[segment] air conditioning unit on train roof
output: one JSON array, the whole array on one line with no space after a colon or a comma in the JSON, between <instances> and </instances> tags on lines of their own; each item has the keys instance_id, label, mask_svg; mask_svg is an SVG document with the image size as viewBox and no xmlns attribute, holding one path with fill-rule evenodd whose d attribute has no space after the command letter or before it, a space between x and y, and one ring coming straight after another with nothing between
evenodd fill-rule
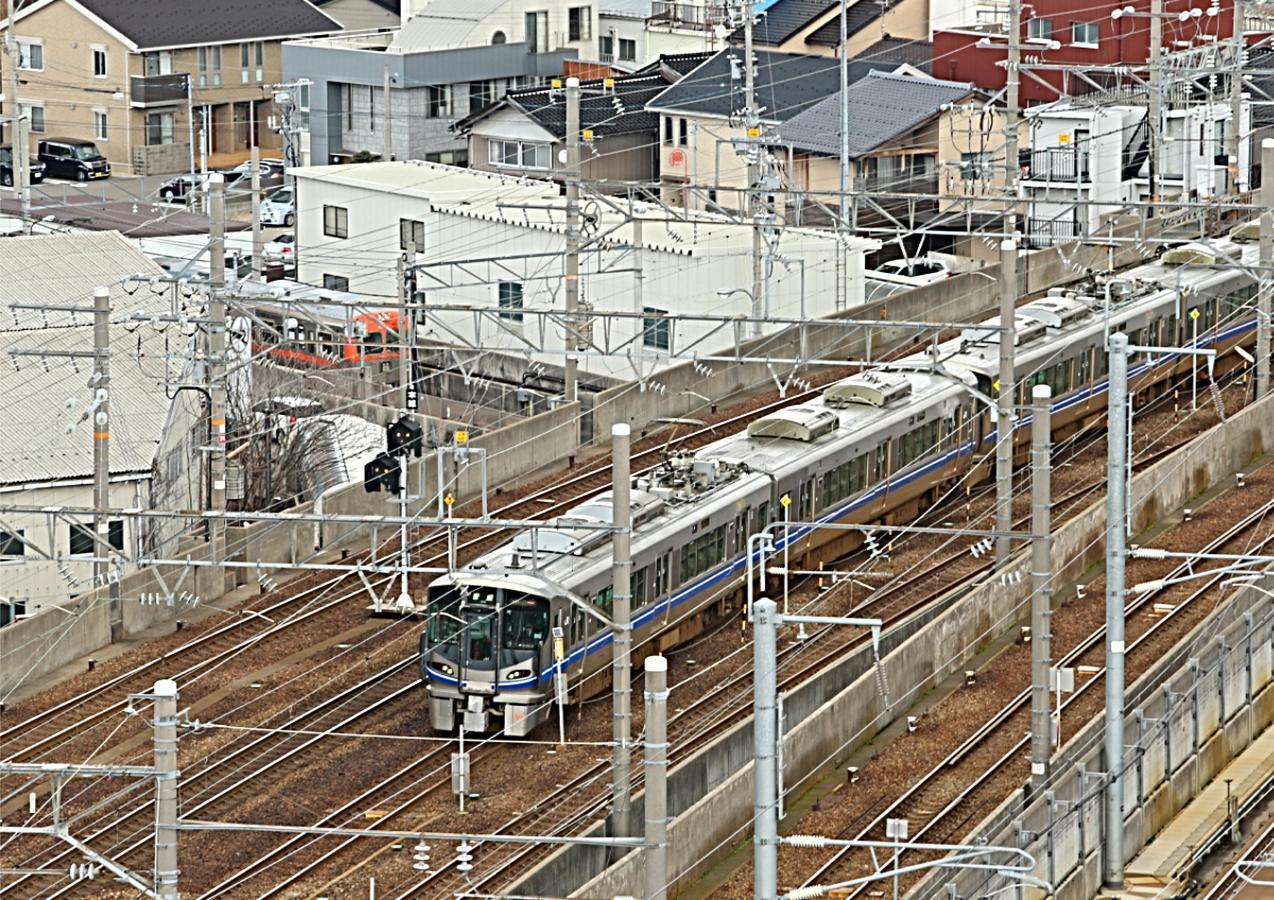
<instances>
[{"instance_id":1,"label":"air conditioning unit on train roof","mask_svg":"<svg viewBox=\"0 0 1274 900\"><path fill-rule=\"evenodd\" d=\"M880 408L909 396L913 392L910 379L899 373L880 371L868 371L837 382L826 389L822 396L827 407L842 408L857 404L867 405Z\"/></svg>"},{"instance_id":2,"label":"air conditioning unit on train roof","mask_svg":"<svg viewBox=\"0 0 1274 900\"><path fill-rule=\"evenodd\" d=\"M1049 328L1062 328L1090 314L1090 306L1072 294L1065 297L1048 297L1037 300L1020 308L1018 312L1041 322Z\"/></svg>"},{"instance_id":3,"label":"air conditioning unit on train roof","mask_svg":"<svg viewBox=\"0 0 1274 900\"><path fill-rule=\"evenodd\" d=\"M1014 319L1014 346L1021 346L1044 336L1048 326L1023 308L1016 313ZM963 329L961 333L961 343L966 347L975 347L979 345L998 345L1000 341L999 316L987 320L980 325Z\"/></svg>"},{"instance_id":4,"label":"air conditioning unit on train roof","mask_svg":"<svg viewBox=\"0 0 1274 900\"><path fill-rule=\"evenodd\" d=\"M1168 250L1161 255L1160 262L1165 265L1175 266L1188 265L1203 265L1208 266L1215 265L1218 260L1218 255L1213 249L1204 244L1198 243L1190 243Z\"/></svg>"},{"instance_id":5,"label":"air conditioning unit on train roof","mask_svg":"<svg viewBox=\"0 0 1274 900\"><path fill-rule=\"evenodd\" d=\"M797 406L782 409L752 422L748 427L747 434L749 438L777 438L793 440L809 443L836 430L839 426L839 419L835 413L806 406Z\"/></svg>"},{"instance_id":6,"label":"air conditioning unit on train roof","mask_svg":"<svg viewBox=\"0 0 1274 900\"><path fill-rule=\"evenodd\" d=\"M1260 219L1238 224L1229 233L1229 239L1237 243L1250 243L1258 241L1260 237Z\"/></svg>"}]
</instances>

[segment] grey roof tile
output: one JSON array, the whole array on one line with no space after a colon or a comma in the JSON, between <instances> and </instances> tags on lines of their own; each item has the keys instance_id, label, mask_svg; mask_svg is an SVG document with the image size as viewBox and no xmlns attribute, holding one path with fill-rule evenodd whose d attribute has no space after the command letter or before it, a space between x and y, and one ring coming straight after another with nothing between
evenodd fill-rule
<instances>
[{"instance_id":1,"label":"grey roof tile","mask_svg":"<svg viewBox=\"0 0 1274 900\"><path fill-rule=\"evenodd\" d=\"M340 24L305 0L130 0L78 0L84 7L142 48L154 48L223 43L270 38L295 37L341 31Z\"/></svg>"},{"instance_id":2,"label":"grey roof tile","mask_svg":"<svg viewBox=\"0 0 1274 900\"><path fill-rule=\"evenodd\" d=\"M755 90L763 122L783 122L813 106L836 90L839 83L838 60L829 57L756 50ZM647 105L652 110L727 117L739 112L744 106L743 54L740 48L731 47L720 51L677 83L669 87ZM741 77L731 77L735 69Z\"/></svg>"},{"instance_id":3,"label":"grey roof tile","mask_svg":"<svg viewBox=\"0 0 1274 900\"><path fill-rule=\"evenodd\" d=\"M858 157L915 127L939 112L942 105L956 101L979 89L973 84L886 73L875 71L849 86L849 148L851 157ZM780 141L798 149L826 155L840 155L840 93L836 93L780 126Z\"/></svg>"}]
</instances>

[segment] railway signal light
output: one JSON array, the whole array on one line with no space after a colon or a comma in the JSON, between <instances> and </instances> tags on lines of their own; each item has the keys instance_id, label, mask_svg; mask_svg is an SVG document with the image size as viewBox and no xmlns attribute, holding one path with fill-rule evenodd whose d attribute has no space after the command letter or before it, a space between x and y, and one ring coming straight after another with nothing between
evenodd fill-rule
<instances>
[{"instance_id":1,"label":"railway signal light","mask_svg":"<svg viewBox=\"0 0 1274 900\"><path fill-rule=\"evenodd\" d=\"M397 421L387 426L387 454L392 457L404 456L410 453L418 457L423 456L424 446L424 435L423 428L411 418L404 416Z\"/></svg>"},{"instance_id":2,"label":"railway signal light","mask_svg":"<svg viewBox=\"0 0 1274 900\"><path fill-rule=\"evenodd\" d=\"M365 465L365 472L364 487L366 492L379 492L383 490L397 494L400 490L401 469L398 460L387 454L383 454L376 457Z\"/></svg>"}]
</instances>

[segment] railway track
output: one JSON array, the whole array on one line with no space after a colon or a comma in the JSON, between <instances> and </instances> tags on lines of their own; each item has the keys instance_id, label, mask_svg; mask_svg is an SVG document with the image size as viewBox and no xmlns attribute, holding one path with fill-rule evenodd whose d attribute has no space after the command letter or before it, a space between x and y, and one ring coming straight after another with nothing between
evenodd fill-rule
<instances>
[{"instance_id":1,"label":"railway track","mask_svg":"<svg viewBox=\"0 0 1274 900\"><path fill-rule=\"evenodd\" d=\"M1030 689L1023 690L897 798L884 804L878 800L866 814L850 822L837 837L860 839L882 837L884 822L894 817L924 823L909 836L911 841L942 842L959 836L972 822L975 816L1003 797L985 797L989 784L1015 763L1020 764L1031 738L1011 737L1023 734L1024 717L1029 717ZM1171 611L1156 618L1127 645L1131 679L1134 659L1155 634L1186 615L1229 575L1216 575L1202 580L1186 597L1172 605ZM840 848L806 879L803 886L834 884L838 875L856 864L854 874L861 874L867 865L863 855L849 848ZM1264 521L1274 507L1274 500L1261 504L1200 549L1204 552L1221 551ZM1100 660L1105 631L1103 625L1060 658L1058 665L1073 666L1085 659ZM1103 682L1105 670L1101 667L1095 675L1077 688L1062 705L1063 716L1078 709ZM1135 595L1126 606L1126 615L1130 623L1137 612L1152 606L1162 592ZM975 773L962 777L960 767L988 753L993 757L991 763ZM1244 552L1255 552L1274 544L1274 533L1267 534ZM1180 564L1165 577L1171 578L1187 571L1188 564ZM868 888L862 886L848 896L862 896ZM1072 733L1077 724L1071 722L1065 733ZM953 794L952 783L965 785Z\"/></svg>"}]
</instances>

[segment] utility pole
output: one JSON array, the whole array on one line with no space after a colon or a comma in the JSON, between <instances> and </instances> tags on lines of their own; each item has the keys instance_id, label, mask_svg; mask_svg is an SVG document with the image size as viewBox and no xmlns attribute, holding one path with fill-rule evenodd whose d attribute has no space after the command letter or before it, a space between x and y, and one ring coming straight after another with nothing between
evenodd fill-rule
<instances>
[{"instance_id":1,"label":"utility pole","mask_svg":"<svg viewBox=\"0 0 1274 900\"><path fill-rule=\"evenodd\" d=\"M263 273L263 235L260 217L261 192L260 171L260 153L259 148L254 141L251 151L250 163L251 167L252 219L252 271L254 280L260 280Z\"/></svg>"},{"instance_id":2,"label":"utility pole","mask_svg":"<svg viewBox=\"0 0 1274 900\"><path fill-rule=\"evenodd\" d=\"M1031 782L1037 789L1047 782L1052 745L1051 718L1049 702L1049 675L1051 659L1051 587L1052 581L1051 548L1051 389L1048 385L1035 385L1032 391L1032 425L1031 429L1032 483L1031 525L1032 539L1031 572L1032 725Z\"/></svg>"},{"instance_id":3,"label":"utility pole","mask_svg":"<svg viewBox=\"0 0 1274 900\"><path fill-rule=\"evenodd\" d=\"M415 280L415 245L409 241L408 248L397 261L398 342L398 377L401 394L401 408L414 413L418 408L418 399L415 387L413 367L415 314L413 309Z\"/></svg>"},{"instance_id":4,"label":"utility pole","mask_svg":"<svg viewBox=\"0 0 1274 900\"><path fill-rule=\"evenodd\" d=\"M198 187L195 177L197 172L196 159L194 124L193 86L191 72L185 73L186 86L187 129L189 165L191 180L190 189L193 193Z\"/></svg>"},{"instance_id":5,"label":"utility pole","mask_svg":"<svg viewBox=\"0 0 1274 900\"><path fill-rule=\"evenodd\" d=\"M4 34L8 61L7 103L13 124L12 147L13 191L19 201L23 230L30 230L29 142L26 118L22 112L18 97L20 50L14 34L13 15Z\"/></svg>"},{"instance_id":6,"label":"utility pole","mask_svg":"<svg viewBox=\"0 0 1274 900\"><path fill-rule=\"evenodd\" d=\"M645 764L646 776L644 836L648 846L645 859L643 900L665 900L669 881L667 859L667 775L668 753L667 730L667 659L662 656L650 656L645 659Z\"/></svg>"},{"instance_id":7,"label":"utility pole","mask_svg":"<svg viewBox=\"0 0 1274 900\"><path fill-rule=\"evenodd\" d=\"M578 402L578 382L576 352L578 348L577 329L578 325L576 320L579 302L579 260L580 240L579 202L580 160L580 83L578 78L571 77L566 80L566 135L567 159L565 176L566 182L566 227L565 300L567 327L564 365L565 389L565 403Z\"/></svg>"},{"instance_id":8,"label":"utility pole","mask_svg":"<svg viewBox=\"0 0 1274 900\"><path fill-rule=\"evenodd\" d=\"M631 534L632 522L630 492L631 488L630 467L631 440L630 427L625 422L612 425L612 524L616 530L613 535L613 658L612 663L613 685L613 836L628 837L631 832L630 762L631 742Z\"/></svg>"},{"instance_id":9,"label":"utility pole","mask_svg":"<svg viewBox=\"0 0 1274 900\"><path fill-rule=\"evenodd\" d=\"M96 287L94 291L94 372L93 433L94 481L93 500L95 509L94 530L98 542L94 550L96 555L105 557L109 546L109 522L104 511L110 507L110 451L109 447L110 427L110 290L106 287ZM117 584L110 585L110 621L113 640L118 635L122 637L122 612ZM109 562L101 561L94 564L94 584L99 588L109 583Z\"/></svg>"},{"instance_id":10,"label":"utility pole","mask_svg":"<svg viewBox=\"0 0 1274 900\"><path fill-rule=\"evenodd\" d=\"M1260 249L1259 253L1261 276L1257 297L1257 333L1256 354L1257 360L1256 395L1258 399L1268 395L1270 388L1270 374L1271 292L1274 288L1274 272L1270 271L1274 263L1274 139L1264 138L1261 145L1262 161L1261 204L1263 209L1260 221Z\"/></svg>"},{"instance_id":11,"label":"utility pole","mask_svg":"<svg viewBox=\"0 0 1274 900\"><path fill-rule=\"evenodd\" d=\"M1015 312L1018 289L1016 244L1012 239L1001 242L999 338L999 365L996 436L996 464L997 494L995 528L998 534L996 541L996 567L1000 568L1006 563L1011 551L1010 533L1012 526L1014 424L1012 420L1015 392L1014 356L1015 352Z\"/></svg>"},{"instance_id":12,"label":"utility pole","mask_svg":"<svg viewBox=\"0 0 1274 900\"><path fill-rule=\"evenodd\" d=\"M173 680L162 679L155 682L153 689L154 705L153 750L156 785L155 850L155 882L156 896L162 900L175 900L179 897L178 838L178 769L177 718L178 686Z\"/></svg>"},{"instance_id":13,"label":"utility pole","mask_svg":"<svg viewBox=\"0 0 1274 900\"><path fill-rule=\"evenodd\" d=\"M1129 338L1126 334L1115 332L1109 336L1109 374L1106 553L1106 580L1105 603L1106 620L1105 735L1105 762L1106 766L1103 883L1109 889L1122 889L1124 878L1123 807L1122 786L1124 698L1124 619L1126 539L1127 419Z\"/></svg>"},{"instance_id":14,"label":"utility pole","mask_svg":"<svg viewBox=\"0 0 1274 900\"><path fill-rule=\"evenodd\" d=\"M1162 121L1162 88L1161 65L1163 0L1151 0L1149 38L1149 88L1150 92L1149 121L1150 127L1149 190L1152 203L1159 201L1158 180L1161 176L1161 142L1163 134ZM1154 217L1156 207L1152 205L1146 208L1146 218Z\"/></svg>"},{"instance_id":15,"label":"utility pole","mask_svg":"<svg viewBox=\"0 0 1274 900\"><path fill-rule=\"evenodd\" d=\"M756 337L762 335L761 308L763 288L763 260L761 226L761 208L759 186L762 171L760 155L766 151L759 142L747 144L748 213L752 228L752 274L751 295L752 317L752 335ZM745 39L744 52L745 100L744 120L747 138L751 141L760 138L759 116L756 108L755 91L755 73L753 35L755 8L752 0L744 3L744 25Z\"/></svg>"},{"instance_id":16,"label":"utility pole","mask_svg":"<svg viewBox=\"0 0 1274 900\"><path fill-rule=\"evenodd\" d=\"M1022 0L1009 0L1009 29L1007 53L1006 90L1006 107L1005 112L1006 132L1005 151L1007 171L1007 186L1012 197L1017 199L1019 192L1020 169L1018 141L1019 123L1021 43L1021 16ZM1008 231L1015 232L1017 203L1010 207Z\"/></svg>"},{"instance_id":17,"label":"utility pole","mask_svg":"<svg viewBox=\"0 0 1274 900\"><path fill-rule=\"evenodd\" d=\"M384 117L383 151L382 157L385 162L393 159L392 120L391 102L392 98L391 91L391 84L392 78L389 64L383 66L383 95Z\"/></svg>"},{"instance_id":18,"label":"utility pole","mask_svg":"<svg viewBox=\"0 0 1274 900\"><path fill-rule=\"evenodd\" d=\"M839 51L840 128L839 189L840 193L838 210L840 231L844 231L848 226L848 202L850 151L849 129L848 64L847 46L848 40L848 9L850 0L841 0L839 7L840 46Z\"/></svg>"},{"instance_id":19,"label":"utility pole","mask_svg":"<svg viewBox=\"0 0 1274 900\"><path fill-rule=\"evenodd\" d=\"M214 172L207 176L210 204L210 272L206 366L210 403L210 436L209 461L211 476L210 506L213 511L224 511L226 507L226 431L227 397L225 381L226 312L225 303L225 211L224 176ZM224 534L225 524L221 518L213 517L208 520L208 534L213 560L221 560L225 557Z\"/></svg>"},{"instance_id":20,"label":"utility pole","mask_svg":"<svg viewBox=\"0 0 1274 900\"><path fill-rule=\"evenodd\" d=\"M1240 146L1243 138L1241 124L1242 90L1243 83L1242 66L1246 48L1244 36L1245 12L1243 0L1233 0L1233 33L1232 37L1233 53L1229 84L1230 113L1226 131L1226 150L1228 157L1227 171L1229 180L1228 193L1237 193L1239 189Z\"/></svg>"}]
</instances>

